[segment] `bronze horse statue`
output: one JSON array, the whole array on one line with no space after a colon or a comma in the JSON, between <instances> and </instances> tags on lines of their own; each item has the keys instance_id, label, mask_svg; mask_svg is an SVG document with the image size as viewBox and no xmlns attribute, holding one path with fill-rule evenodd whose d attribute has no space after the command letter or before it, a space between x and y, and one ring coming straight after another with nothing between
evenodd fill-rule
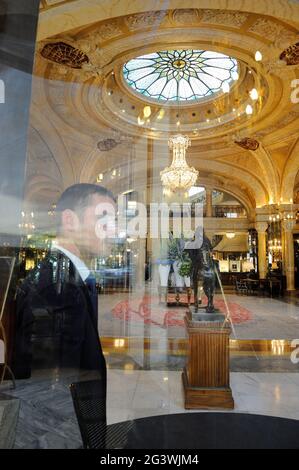
<instances>
[{"instance_id":1,"label":"bronze horse statue","mask_svg":"<svg viewBox=\"0 0 299 470\"><path fill-rule=\"evenodd\" d=\"M194 241L186 243L184 251L189 254L192 264L191 276L194 294L194 302L195 312L198 312L199 305L198 294L198 282L201 276L203 280L203 290L208 299L208 303L206 309L207 313L215 313L214 301L214 297L216 281L215 264L212 255L212 246L210 240L205 236L204 231L197 229Z\"/></svg>"}]
</instances>

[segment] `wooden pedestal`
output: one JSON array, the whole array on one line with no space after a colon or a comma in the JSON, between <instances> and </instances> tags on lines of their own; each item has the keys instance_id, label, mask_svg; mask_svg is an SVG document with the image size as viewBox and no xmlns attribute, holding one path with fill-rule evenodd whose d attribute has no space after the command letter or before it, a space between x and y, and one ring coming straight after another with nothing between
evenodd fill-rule
<instances>
[{"instance_id":1,"label":"wooden pedestal","mask_svg":"<svg viewBox=\"0 0 299 470\"><path fill-rule=\"evenodd\" d=\"M231 331L230 326L222 321L222 315L212 314L195 314L193 319L189 311L185 318L185 322L189 338L189 348L188 363L182 374L186 409L200 409L223 408L230 409L235 408L229 381L229 338Z\"/></svg>"}]
</instances>

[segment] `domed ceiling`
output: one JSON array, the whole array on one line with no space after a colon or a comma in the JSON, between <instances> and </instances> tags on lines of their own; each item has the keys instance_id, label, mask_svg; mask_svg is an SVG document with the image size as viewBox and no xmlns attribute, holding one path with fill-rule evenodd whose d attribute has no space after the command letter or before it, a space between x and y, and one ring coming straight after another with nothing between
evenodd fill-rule
<instances>
[{"instance_id":1,"label":"domed ceiling","mask_svg":"<svg viewBox=\"0 0 299 470\"><path fill-rule=\"evenodd\" d=\"M186 133L193 141L188 154L189 163L199 170L201 178L215 186L225 186L242 195L253 208L284 197L292 198L294 183L289 174L297 174L299 149L298 138L299 105L291 101L291 82L299 78L297 46L298 41L299 7L286 1L286 11L274 1L269 10L269 3L262 0L248 12L242 1L230 0L224 10L222 1L202 2L202 9L193 7L195 2L187 1L168 1L166 10L153 10L153 2L146 1L137 8L134 2L98 2L90 0L84 10L82 0L58 3L42 2L34 74L32 121L45 140L50 128L59 132L53 153L64 148L65 157L54 155L69 162L64 164L75 180L94 178L97 173L103 172L118 159L127 159L125 139L151 139L161 146L161 155L168 153L167 140L175 131ZM120 133L119 145L110 151L109 158L103 152L97 160L100 136L111 130ZM261 62L254 59L257 51L262 55ZM51 123L45 123L51 113Z\"/></svg>"},{"instance_id":2,"label":"domed ceiling","mask_svg":"<svg viewBox=\"0 0 299 470\"><path fill-rule=\"evenodd\" d=\"M233 80L238 80L239 76L238 71L238 65L236 60L222 54L211 51L191 50L169 50L161 51L132 59L123 66L123 73L126 81L130 87L144 97L167 102L167 103L186 102L193 101L205 98L215 98L215 95L221 91L228 91Z\"/></svg>"}]
</instances>

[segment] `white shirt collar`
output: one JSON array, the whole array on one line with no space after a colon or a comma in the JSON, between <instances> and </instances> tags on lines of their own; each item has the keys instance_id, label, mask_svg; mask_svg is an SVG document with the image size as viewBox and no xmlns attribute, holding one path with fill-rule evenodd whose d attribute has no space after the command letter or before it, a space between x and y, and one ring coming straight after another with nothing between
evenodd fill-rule
<instances>
[{"instance_id":1,"label":"white shirt collar","mask_svg":"<svg viewBox=\"0 0 299 470\"><path fill-rule=\"evenodd\" d=\"M85 282L90 273L90 271L86 265L81 259L65 248L61 246L55 242L53 242L52 248L61 252L67 256L71 261L74 265L76 269L79 273L81 278L82 278L83 282Z\"/></svg>"}]
</instances>

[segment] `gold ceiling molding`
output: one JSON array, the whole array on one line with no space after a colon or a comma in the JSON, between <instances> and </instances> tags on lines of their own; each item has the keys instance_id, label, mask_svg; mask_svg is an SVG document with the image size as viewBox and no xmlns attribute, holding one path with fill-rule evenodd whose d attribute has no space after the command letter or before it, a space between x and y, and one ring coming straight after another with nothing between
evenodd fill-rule
<instances>
[{"instance_id":1,"label":"gold ceiling molding","mask_svg":"<svg viewBox=\"0 0 299 470\"><path fill-rule=\"evenodd\" d=\"M152 28L160 27L163 20L168 19L169 10L163 11L153 11L142 13L137 14L125 17L124 21L130 31L134 31L151 27Z\"/></svg>"},{"instance_id":2,"label":"gold ceiling molding","mask_svg":"<svg viewBox=\"0 0 299 470\"><path fill-rule=\"evenodd\" d=\"M93 24L93 23L127 15L132 17L151 10L160 11L165 2L154 2L151 0L143 0L143 2L138 2L130 0L124 0L116 2L109 0L88 0L88 2L81 0L68 0L62 1L56 0L60 2L55 5L44 7L44 11L41 11L38 32L38 38L42 39L64 33L68 31L72 28L81 29ZM235 12L242 14L265 16L269 18L274 18L281 22L290 23L295 26L296 20L299 24L299 5L292 0L270 0L260 0L256 3L251 0L215 0L200 0L201 11L221 11L223 14L218 13L212 21L230 21L229 15ZM193 9L195 0L168 0L167 5L168 9L174 11L183 7L183 10ZM242 21L234 18L233 23L235 24ZM230 13L225 18L224 13Z\"/></svg>"},{"instance_id":3,"label":"gold ceiling molding","mask_svg":"<svg viewBox=\"0 0 299 470\"><path fill-rule=\"evenodd\" d=\"M285 116L276 123L273 125L269 126L265 129L258 132L255 134L259 137L263 137L273 133L279 130L296 121L299 117L299 111L291 111Z\"/></svg>"},{"instance_id":4,"label":"gold ceiling molding","mask_svg":"<svg viewBox=\"0 0 299 470\"><path fill-rule=\"evenodd\" d=\"M245 13L238 11L232 11L212 9L188 9L183 9L156 11L151 11L113 18L107 20L99 21L82 28L79 33L75 32L76 37L84 35L86 29L88 37L95 38L100 42L104 42L115 39L122 35L131 34L150 28L154 30L166 28L180 27L184 27L191 24L206 27L210 24L215 26L241 29L246 22L252 23L250 27L248 25L247 33L260 36L265 43L274 42L281 46L281 41L288 42L288 45L296 42L297 32L293 27L266 16L258 18L250 13ZM67 36L73 35L71 31L68 31Z\"/></svg>"},{"instance_id":5,"label":"gold ceiling molding","mask_svg":"<svg viewBox=\"0 0 299 470\"><path fill-rule=\"evenodd\" d=\"M113 39L123 34L123 32L119 25L119 23L117 20L113 20L110 22L100 25L95 34L95 40L101 42L99 43L109 40Z\"/></svg>"},{"instance_id":6,"label":"gold ceiling molding","mask_svg":"<svg viewBox=\"0 0 299 470\"><path fill-rule=\"evenodd\" d=\"M54 79L63 79L75 81L84 81L94 77L100 77L104 72L105 66L114 59L108 46L114 47L113 53L124 54L124 49L119 46L131 37L134 44L134 35L150 30L151 36L150 41L167 32L171 35L173 28L183 28L186 32L190 26L198 25L197 33L206 31L206 27L210 25L209 32L204 35L211 46L205 45L213 49L219 35L219 41L227 47L231 42L231 47L244 48L247 44L242 44L242 39L248 34L248 48L263 50L265 73L280 75L282 68L286 66L286 62L280 59L276 47L276 42L283 44L280 48L289 46L298 37L293 28L266 17L257 18L250 13L212 9L204 10L190 8L160 11L152 11L110 19L92 25L77 31L39 42L37 46L37 59L35 63L35 73L41 75L45 69L39 62L48 58L43 57L42 51L45 46L52 42L63 42L87 55L89 59L73 74L66 71L68 64L61 61L53 66L52 75ZM239 39L231 35L232 28L240 35ZM266 42L268 46L264 46L255 39L256 35L262 41ZM148 39L144 38L143 45L148 43ZM269 39L275 41L269 45ZM115 41L119 41L117 45L113 46ZM137 43L142 45L139 38ZM175 39L179 38L176 32ZM211 34L215 28L215 34ZM229 32L226 28L230 28Z\"/></svg>"},{"instance_id":7,"label":"gold ceiling molding","mask_svg":"<svg viewBox=\"0 0 299 470\"><path fill-rule=\"evenodd\" d=\"M283 44L291 44L298 39L298 32L293 29L295 28L290 29L290 28L283 25L282 24L266 18L258 18L253 25L249 28L248 32L258 35L262 37L268 41L273 43L275 47L284 47Z\"/></svg>"},{"instance_id":8,"label":"gold ceiling molding","mask_svg":"<svg viewBox=\"0 0 299 470\"><path fill-rule=\"evenodd\" d=\"M178 24L187 25L193 24L197 24L199 23L202 16L201 11L197 9L177 9L179 10L174 10L172 16L173 16L173 20Z\"/></svg>"},{"instance_id":9,"label":"gold ceiling molding","mask_svg":"<svg viewBox=\"0 0 299 470\"><path fill-rule=\"evenodd\" d=\"M246 22L249 17L249 14L236 11L212 10L203 10L201 21L203 23L207 23L227 26L239 28Z\"/></svg>"},{"instance_id":10,"label":"gold ceiling molding","mask_svg":"<svg viewBox=\"0 0 299 470\"><path fill-rule=\"evenodd\" d=\"M81 41L86 48L84 41L93 45L92 48L101 48L105 44L131 34L136 34L144 30L150 29L156 31L171 28L185 28L191 24L206 27L210 24L216 27L240 29L250 18L249 24L253 22L247 33L260 36L260 40L266 41L267 45L271 41L283 43L282 47L286 47L296 42L297 35L293 27L289 26L265 17L257 18L250 13L243 13L238 11L187 9L179 9L175 10L153 11L124 16L94 23L94 24L73 33L70 30L66 35L62 35L61 39L66 38L70 39L74 42L78 42L78 49ZM245 34L245 29L241 34Z\"/></svg>"}]
</instances>

